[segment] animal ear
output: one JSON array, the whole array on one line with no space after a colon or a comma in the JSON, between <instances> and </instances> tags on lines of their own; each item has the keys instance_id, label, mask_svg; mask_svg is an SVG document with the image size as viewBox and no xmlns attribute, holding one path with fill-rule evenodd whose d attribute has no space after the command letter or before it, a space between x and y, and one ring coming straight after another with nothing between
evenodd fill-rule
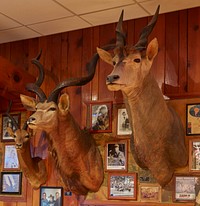
<instances>
[{"instance_id":1,"label":"animal ear","mask_svg":"<svg viewBox=\"0 0 200 206\"><path fill-rule=\"evenodd\" d=\"M148 44L146 52L147 59L148 58L151 62L157 54L158 52L158 43L157 38L155 38Z\"/></svg>"},{"instance_id":2,"label":"animal ear","mask_svg":"<svg viewBox=\"0 0 200 206\"><path fill-rule=\"evenodd\" d=\"M10 136L13 137L14 135L14 133L11 127L7 127L6 129Z\"/></svg>"},{"instance_id":3,"label":"animal ear","mask_svg":"<svg viewBox=\"0 0 200 206\"><path fill-rule=\"evenodd\" d=\"M61 95L59 99L58 107L61 113L63 113L63 114L67 112L69 108L69 95L65 93Z\"/></svg>"},{"instance_id":4,"label":"animal ear","mask_svg":"<svg viewBox=\"0 0 200 206\"><path fill-rule=\"evenodd\" d=\"M37 102L35 101L37 100L33 98L22 94L20 94L20 98L23 105L28 111L36 111L35 107L36 107Z\"/></svg>"},{"instance_id":5,"label":"animal ear","mask_svg":"<svg viewBox=\"0 0 200 206\"><path fill-rule=\"evenodd\" d=\"M97 52L101 59L107 63L112 65L113 67L113 64L112 57L110 53L102 49L97 47Z\"/></svg>"}]
</instances>

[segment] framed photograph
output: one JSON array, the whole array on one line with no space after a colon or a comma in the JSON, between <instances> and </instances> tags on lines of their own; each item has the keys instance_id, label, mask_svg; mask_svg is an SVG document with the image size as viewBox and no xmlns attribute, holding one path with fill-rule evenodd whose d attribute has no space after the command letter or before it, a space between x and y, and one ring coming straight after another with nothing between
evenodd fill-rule
<instances>
[{"instance_id":1,"label":"framed photograph","mask_svg":"<svg viewBox=\"0 0 200 206\"><path fill-rule=\"evenodd\" d=\"M196 103L198 104L187 104L186 107L186 134L189 135L199 135L200 133L200 103Z\"/></svg>"},{"instance_id":2,"label":"framed photograph","mask_svg":"<svg viewBox=\"0 0 200 206\"><path fill-rule=\"evenodd\" d=\"M22 190L22 173L20 172L1 172L1 193L4 194L16 195L20 195Z\"/></svg>"},{"instance_id":3,"label":"framed photograph","mask_svg":"<svg viewBox=\"0 0 200 206\"><path fill-rule=\"evenodd\" d=\"M40 202L39 206L49 205L49 206L53 205L51 206L62 206L63 196L63 188L61 187L42 187L44 186L40 187Z\"/></svg>"},{"instance_id":4,"label":"framed photograph","mask_svg":"<svg viewBox=\"0 0 200 206\"><path fill-rule=\"evenodd\" d=\"M98 133L100 132L104 133L108 132L112 132L112 102L94 102L90 103L90 131L94 133Z\"/></svg>"},{"instance_id":5,"label":"framed photograph","mask_svg":"<svg viewBox=\"0 0 200 206\"><path fill-rule=\"evenodd\" d=\"M19 169L19 164L17 152L15 145L7 144L5 144L4 147L4 156L3 161L4 159L4 164L2 165L4 165L3 169L6 170L4 169L9 170L7 169L11 170L14 170Z\"/></svg>"},{"instance_id":6,"label":"framed photograph","mask_svg":"<svg viewBox=\"0 0 200 206\"><path fill-rule=\"evenodd\" d=\"M132 133L132 131L128 116L126 108L118 108L117 111L117 134L118 136L122 135L124 136L133 134Z\"/></svg>"},{"instance_id":7,"label":"framed photograph","mask_svg":"<svg viewBox=\"0 0 200 206\"><path fill-rule=\"evenodd\" d=\"M124 174L118 173L108 173L108 199L127 199L136 200L137 198L137 173L122 173Z\"/></svg>"},{"instance_id":8,"label":"framed photograph","mask_svg":"<svg viewBox=\"0 0 200 206\"><path fill-rule=\"evenodd\" d=\"M156 184L153 184L149 183L151 184L140 183L139 188L139 198L141 202L161 202L161 189L160 185Z\"/></svg>"},{"instance_id":9,"label":"framed photograph","mask_svg":"<svg viewBox=\"0 0 200 206\"><path fill-rule=\"evenodd\" d=\"M115 141L106 143L105 152L105 170L108 171L127 171L128 155L127 149L128 147L128 141L126 140L123 140L119 141Z\"/></svg>"},{"instance_id":10,"label":"framed photograph","mask_svg":"<svg viewBox=\"0 0 200 206\"><path fill-rule=\"evenodd\" d=\"M176 202L194 202L196 198L196 196L199 190L200 186L200 176L185 175L179 174L181 175L174 175L174 186L173 201Z\"/></svg>"},{"instance_id":11,"label":"framed photograph","mask_svg":"<svg viewBox=\"0 0 200 206\"><path fill-rule=\"evenodd\" d=\"M14 131L16 129L14 125L12 123L10 119L5 115L3 115L2 118L2 125L1 140L3 142L14 142L13 136L12 138L7 131L7 127L11 127ZM18 124L20 127L20 124L21 114L19 113L17 114L11 114Z\"/></svg>"},{"instance_id":12,"label":"framed photograph","mask_svg":"<svg viewBox=\"0 0 200 206\"><path fill-rule=\"evenodd\" d=\"M195 138L193 139L189 139L189 172L195 173L196 172L200 172L200 138Z\"/></svg>"}]
</instances>

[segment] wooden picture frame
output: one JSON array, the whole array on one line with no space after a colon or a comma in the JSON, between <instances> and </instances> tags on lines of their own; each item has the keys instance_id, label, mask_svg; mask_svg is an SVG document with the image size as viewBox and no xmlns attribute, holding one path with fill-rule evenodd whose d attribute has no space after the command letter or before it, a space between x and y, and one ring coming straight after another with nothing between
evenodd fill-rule
<instances>
[{"instance_id":1,"label":"wooden picture frame","mask_svg":"<svg viewBox=\"0 0 200 206\"><path fill-rule=\"evenodd\" d=\"M189 139L189 172L194 173L199 173L200 171L200 138L191 138L193 139Z\"/></svg>"},{"instance_id":2,"label":"wooden picture frame","mask_svg":"<svg viewBox=\"0 0 200 206\"><path fill-rule=\"evenodd\" d=\"M18 158L17 151L15 145L11 144L5 144L4 147L3 164L3 170L19 170L20 167Z\"/></svg>"},{"instance_id":3,"label":"wooden picture frame","mask_svg":"<svg viewBox=\"0 0 200 206\"><path fill-rule=\"evenodd\" d=\"M91 102L90 105L90 131L93 133L105 133L112 132L112 102L110 101L106 102Z\"/></svg>"},{"instance_id":4,"label":"wooden picture frame","mask_svg":"<svg viewBox=\"0 0 200 206\"><path fill-rule=\"evenodd\" d=\"M128 163L128 140L122 140L118 141L114 141L108 142L106 143L105 152L105 170L108 171L127 171Z\"/></svg>"},{"instance_id":5,"label":"wooden picture frame","mask_svg":"<svg viewBox=\"0 0 200 206\"><path fill-rule=\"evenodd\" d=\"M2 124L1 139L2 142L14 142L13 136L12 138L7 131L7 127L11 127L14 131L16 129L14 125L12 123L10 119L6 115L2 115ZM21 114L19 113L14 113L16 114L11 114L18 124L20 128Z\"/></svg>"},{"instance_id":6,"label":"wooden picture frame","mask_svg":"<svg viewBox=\"0 0 200 206\"><path fill-rule=\"evenodd\" d=\"M124 136L122 137L126 136L124 137L128 136L129 138L132 133L131 125L130 124L129 119L126 108L122 106L117 108L117 128L116 126L117 132L117 136L119 137Z\"/></svg>"},{"instance_id":7,"label":"wooden picture frame","mask_svg":"<svg viewBox=\"0 0 200 206\"><path fill-rule=\"evenodd\" d=\"M108 199L122 199L137 200L137 173L108 173Z\"/></svg>"},{"instance_id":8,"label":"wooden picture frame","mask_svg":"<svg viewBox=\"0 0 200 206\"><path fill-rule=\"evenodd\" d=\"M181 174L177 174L173 176L174 185L173 198L173 202L195 202L197 191L198 190L199 192L200 184L200 176L196 175Z\"/></svg>"},{"instance_id":9,"label":"wooden picture frame","mask_svg":"<svg viewBox=\"0 0 200 206\"><path fill-rule=\"evenodd\" d=\"M161 186L159 184L145 183L140 183L139 186L139 200L142 202L161 202Z\"/></svg>"},{"instance_id":10,"label":"wooden picture frame","mask_svg":"<svg viewBox=\"0 0 200 206\"><path fill-rule=\"evenodd\" d=\"M2 194L17 195L21 195L22 189L22 172L1 172L1 182L0 193Z\"/></svg>"},{"instance_id":11,"label":"wooden picture frame","mask_svg":"<svg viewBox=\"0 0 200 206\"><path fill-rule=\"evenodd\" d=\"M197 104L186 104L186 135L199 135L200 133L200 103L195 103Z\"/></svg>"},{"instance_id":12,"label":"wooden picture frame","mask_svg":"<svg viewBox=\"0 0 200 206\"><path fill-rule=\"evenodd\" d=\"M61 187L49 187L44 186L40 187L40 199L39 206L43 206L43 201L47 203L49 205L53 205L62 206L63 200L63 188Z\"/></svg>"}]
</instances>

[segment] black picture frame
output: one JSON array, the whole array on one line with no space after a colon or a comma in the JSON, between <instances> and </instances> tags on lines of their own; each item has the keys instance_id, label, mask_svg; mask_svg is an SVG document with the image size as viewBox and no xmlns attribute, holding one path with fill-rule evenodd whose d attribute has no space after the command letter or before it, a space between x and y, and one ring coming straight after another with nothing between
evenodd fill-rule
<instances>
[{"instance_id":1,"label":"black picture frame","mask_svg":"<svg viewBox=\"0 0 200 206\"><path fill-rule=\"evenodd\" d=\"M22 189L22 172L1 172L1 182L0 193L2 194L17 195L21 195Z\"/></svg>"},{"instance_id":2,"label":"black picture frame","mask_svg":"<svg viewBox=\"0 0 200 206\"><path fill-rule=\"evenodd\" d=\"M63 188L61 187L51 187L43 186L41 187L40 188L40 195L39 206L43 206L43 201L49 202L48 203L50 206L52 202L52 205L61 206L63 205ZM58 196L56 195L59 194Z\"/></svg>"}]
</instances>

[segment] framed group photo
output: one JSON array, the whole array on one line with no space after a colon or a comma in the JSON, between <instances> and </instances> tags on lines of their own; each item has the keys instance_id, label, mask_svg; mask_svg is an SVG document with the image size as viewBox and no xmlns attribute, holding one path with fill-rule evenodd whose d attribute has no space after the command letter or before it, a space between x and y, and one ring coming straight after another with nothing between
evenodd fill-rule
<instances>
[{"instance_id":1,"label":"framed group photo","mask_svg":"<svg viewBox=\"0 0 200 206\"><path fill-rule=\"evenodd\" d=\"M93 133L97 133L101 132L104 133L108 132L112 132L112 102L110 101L108 102L91 102L90 105L90 131Z\"/></svg>"},{"instance_id":2,"label":"framed group photo","mask_svg":"<svg viewBox=\"0 0 200 206\"><path fill-rule=\"evenodd\" d=\"M4 162L3 166L3 170L14 170L19 169L19 162L17 152L15 145L11 144L5 144L4 147L3 164Z\"/></svg>"},{"instance_id":3,"label":"framed group photo","mask_svg":"<svg viewBox=\"0 0 200 206\"><path fill-rule=\"evenodd\" d=\"M161 189L160 185L156 184L148 183L149 184L145 183L140 183L139 188L139 198L141 202L161 202Z\"/></svg>"},{"instance_id":4,"label":"framed group photo","mask_svg":"<svg viewBox=\"0 0 200 206\"><path fill-rule=\"evenodd\" d=\"M108 171L127 171L128 159L128 141L126 140L119 140L121 141L116 141L108 142L106 143L105 152L105 170Z\"/></svg>"},{"instance_id":5,"label":"framed group photo","mask_svg":"<svg viewBox=\"0 0 200 206\"><path fill-rule=\"evenodd\" d=\"M3 194L16 195L20 195L22 190L22 173L20 172L1 172L1 187L0 192Z\"/></svg>"},{"instance_id":6,"label":"framed group photo","mask_svg":"<svg viewBox=\"0 0 200 206\"><path fill-rule=\"evenodd\" d=\"M174 186L173 201L176 202L194 202L196 198L196 196L200 188L200 176L186 175L181 174L179 175L174 175Z\"/></svg>"},{"instance_id":7,"label":"framed group photo","mask_svg":"<svg viewBox=\"0 0 200 206\"><path fill-rule=\"evenodd\" d=\"M186 104L186 134L189 135L199 135L200 133L200 103L195 103L197 104Z\"/></svg>"},{"instance_id":8,"label":"framed group photo","mask_svg":"<svg viewBox=\"0 0 200 206\"><path fill-rule=\"evenodd\" d=\"M11 137L7 131L7 127L13 128L11 129L14 130L16 129L9 117L5 115L3 115L2 118L2 124L1 139L2 142L12 142L14 141L13 137ZM17 114L11 114L11 116L15 119L19 126L20 124L21 114L19 113Z\"/></svg>"},{"instance_id":9,"label":"framed group photo","mask_svg":"<svg viewBox=\"0 0 200 206\"><path fill-rule=\"evenodd\" d=\"M40 201L39 206L49 205L50 206L50 205L55 206L62 206L63 198L63 188L61 187L47 187L43 186L41 187L40 188Z\"/></svg>"},{"instance_id":10,"label":"framed group photo","mask_svg":"<svg viewBox=\"0 0 200 206\"><path fill-rule=\"evenodd\" d=\"M135 173L108 173L108 199L124 199L137 200L137 174Z\"/></svg>"}]
</instances>

